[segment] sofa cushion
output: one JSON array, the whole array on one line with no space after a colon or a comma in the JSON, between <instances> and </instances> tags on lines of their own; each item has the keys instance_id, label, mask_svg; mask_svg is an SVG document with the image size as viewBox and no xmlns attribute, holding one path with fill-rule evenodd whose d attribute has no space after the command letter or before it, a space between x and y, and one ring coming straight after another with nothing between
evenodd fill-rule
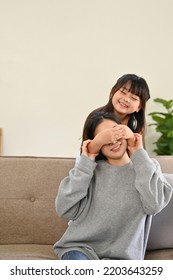
<instances>
[{"instance_id":1,"label":"sofa cushion","mask_svg":"<svg viewBox=\"0 0 173 280\"><path fill-rule=\"evenodd\" d=\"M173 195L170 201L166 207L159 213L157 215L153 216L150 233L148 242L147 247L148 250L158 249L167 248L173 248ZM166 179L171 185L173 188L173 174L164 173L163 175L164 175Z\"/></svg>"},{"instance_id":2,"label":"sofa cushion","mask_svg":"<svg viewBox=\"0 0 173 280\"><path fill-rule=\"evenodd\" d=\"M145 260L173 260L173 249L156 249L158 250L153 250L147 251L145 256Z\"/></svg>"},{"instance_id":3,"label":"sofa cushion","mask_svg":"<svg viewBox=\"0 0 173 280\"><path fill-rule=\"evenodd\" d=\"M55 260L58 258L57 257L54 252L53 249L52 245L46 245L26 244L18 244L16 245L11 244L7 245L0 245L0 260L41 260Z\"/></svg>"}]
</instances>

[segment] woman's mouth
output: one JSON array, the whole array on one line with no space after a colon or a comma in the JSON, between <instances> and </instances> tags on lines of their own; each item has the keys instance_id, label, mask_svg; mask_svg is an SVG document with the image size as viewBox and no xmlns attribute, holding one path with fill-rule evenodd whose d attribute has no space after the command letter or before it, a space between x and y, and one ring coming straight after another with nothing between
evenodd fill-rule
<instances>
[{"instance_id":1,"label":"woman's mouth","mask_svg":"<svg viewBox=\"0 0 173 280\"><path fill-rule=\"evenodd\" d=\"M120 148L121 147L121 143L114 145L113 146L110 150L114 152L118 151Z\"/></svg>"}]
</instances>

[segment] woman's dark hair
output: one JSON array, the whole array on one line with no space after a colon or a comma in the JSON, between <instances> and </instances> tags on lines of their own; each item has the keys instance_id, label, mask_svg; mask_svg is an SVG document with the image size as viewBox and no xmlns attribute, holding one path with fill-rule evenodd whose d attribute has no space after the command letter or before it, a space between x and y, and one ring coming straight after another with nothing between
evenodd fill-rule
<instances>
[{"instance_id":1,"label":"woman's dark hair","mask_svg":"<svg viewBox=\"0 0 173 280\"><path fill-rule=\"evenodd\" d=\"M139 133L144 133L145 131L145 122L146 124L145 115L146 103L150 96L149 88L146 82L143 78L138 76L134 74L125 74L117 80L116 84L112 87L109 97L109 100L107 104L103 106L96 109L89 114L85 122L83 130L83 134L82 138L86 140L85 130L86 132L85 127L87 124L92 115L96 113L101 111L114 113L114 108L112 103L112 99L115 93L121 88L129 83L130 83L130 87L129 92L130 92L138 96L139 96L141 103L141 107L139 111L131 114L128 124L129 128L134 132ZM135 129L134 128L132 124L133 124L133 120L134 116L137 121L137 125Z\"/></svg>"},{"instance_id":2,"label":"woman's dark hair","mask_svg":"<svg viewBox=\"0 0 173 280\"><path fill-rule=\"evenodd\" d=\"M101 111L99 112L97 112L91 116L88 120L87 124L85 125L84 132L84 136L83 141L89 139L94 139L95 135L95 131L98 125L105 119L113 120L115 123L120 124L120 121L118 117L117 117L112 113ZM100 151L99 154L96 158L96 162L98 160L104 159L105 160L106 158Z\"/></svg>"}]
</instances>

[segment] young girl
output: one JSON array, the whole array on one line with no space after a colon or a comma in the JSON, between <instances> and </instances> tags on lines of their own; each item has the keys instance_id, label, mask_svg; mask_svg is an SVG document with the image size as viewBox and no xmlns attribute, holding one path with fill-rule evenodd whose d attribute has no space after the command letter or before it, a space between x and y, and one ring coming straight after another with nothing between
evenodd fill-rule
<instances>
[{"instance_id":1,"label":"young girl","mask_svg":"<svg viewBox=\"0 0 173 280\"><path fill-rule=\"evenodd\" d=\"M172 190L171 186L167 183L162 174L158 162L150 159L147 153L142 146L141 134L135 134L135 143L129 147L127 141L123 138L116 141L109 137L97 155L89 153L88 146L98 134L102 134L105 130L112 131L117 127L119 122L113 113L98 112L90 118L87 124L86 133L88 140L84 141L82 147L82 153L79 161L69 173L69 176L62 180L56 200L56 210L59 215L64 218L70 220L68 228L62 237L54 246L55 253L63 260L71 259L76 260L121 259L143 259L145 252L151 221L151 216L162 210L167 204L171 198ZM131 158L128 157L127 148L130 150Z\"/></svg>"},{"instance_id":2,"label":"young girl","mask_svg":"<svg viewBox=\"0 0 173 280\"><path fill-rule=\"evenodd\" d=\"M87 124L90 119L92 115L99 111L111 112L115 114L120 120L122 125L121 130L121 134L120 136L117 131L117 137L121 137L123 132L124 137L128 140L130 130L125 127L128 126L133 132L143 134L143 142L145 147L144 135L145 133L145 110L147 101L150 97L149 88L146 82L143 78L138 76L134 74L126 74L119 78L116 83L113 87L110 93L109 100L107 104L91 112L87 118L84 125L83 132L82 142L87 138L86 131ZM89 146L89 151L93 153L97 153L99 151L100 147L96 141Z\"/></svg>"}]
</instances>

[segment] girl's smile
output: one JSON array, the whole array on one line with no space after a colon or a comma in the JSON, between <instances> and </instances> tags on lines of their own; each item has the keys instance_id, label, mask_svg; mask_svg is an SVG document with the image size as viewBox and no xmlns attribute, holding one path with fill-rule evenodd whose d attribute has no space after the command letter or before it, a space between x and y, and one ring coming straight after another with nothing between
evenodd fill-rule
<instances>
[{"instance_id":1,"label":"girl's smile","mask_svg":"<svg viewBox=\"0 0 173 280\"><path fill-rule=\"evenodd\" d=\"M122 99L121 98L118 102L120 105L121 106L125 108L129 108L129 106L130 102L128 101L126 101Z\"/></svg>"}]
</instances>

